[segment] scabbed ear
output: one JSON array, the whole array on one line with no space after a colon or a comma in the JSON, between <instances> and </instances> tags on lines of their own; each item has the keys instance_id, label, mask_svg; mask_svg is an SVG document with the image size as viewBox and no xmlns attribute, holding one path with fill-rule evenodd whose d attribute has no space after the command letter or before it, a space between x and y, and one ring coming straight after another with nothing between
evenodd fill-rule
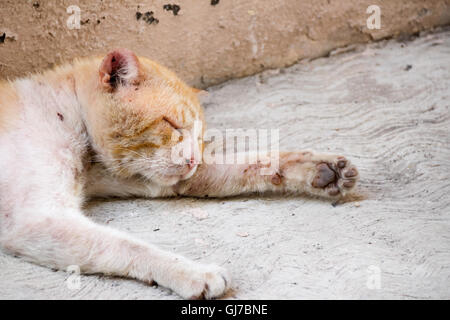
<instances>
[{"instance_id":1,"label":"scabbed ear","mask_svg":"<svg viewBox=\"0 0 450 320\"><path fill-rule=\"evenodd\" d=\"M101 85L108 90L111 91L115 89L120 85L130 85L137 84L140 79L140 64L136 55L131 51L124 48L116 49L108 53L103 60L99 70L99 74Z\"/></svg>"}]
</instances>

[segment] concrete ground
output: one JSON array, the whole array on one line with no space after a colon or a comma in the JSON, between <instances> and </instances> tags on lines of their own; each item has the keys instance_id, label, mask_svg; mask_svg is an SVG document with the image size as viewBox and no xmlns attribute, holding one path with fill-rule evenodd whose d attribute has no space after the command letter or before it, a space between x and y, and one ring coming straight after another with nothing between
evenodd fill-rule
<instances>
[{"instance_id":1,"label":"concrete ground","mask_svg":"<svg viewBox=\"0 0 450 320\"><path fill-rule=\"evenodd\" d=\"M233 277L233 289L226 297L242 299L362 299L387 299L450 298L450 31L423 36L411 42L385 41L363 47L346 48L350 51L287 68L229 82L209 89L210 93L204 100L209 128L278 128L280 132L280 146L285 150L313 149L346 155L358 166L362 180L352 201L333 205L329 201L300 197L268 196L202 200L187 198L96 201L89 205L88 213L94 220L128 232L165 248L202 262L215 262L228 268ZM178 299L176 295L162 288L154 288L132 280L91 275L80 277L80 289L69 289L66 282L68 273L43 268L0 253L0 298L91 299Z\"/></svg>"}]
</instances>

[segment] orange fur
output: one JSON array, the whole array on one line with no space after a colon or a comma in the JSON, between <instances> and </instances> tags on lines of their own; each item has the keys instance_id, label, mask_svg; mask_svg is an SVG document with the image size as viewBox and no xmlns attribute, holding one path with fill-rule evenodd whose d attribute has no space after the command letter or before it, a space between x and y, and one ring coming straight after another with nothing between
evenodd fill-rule
<instances>
[{"instance_id":1,"label":"orange fur","mask_svg":"<svg viewBox=\"0 0 450 320\"><path fill-rule=\"evenodd\" d=\"M121 168L112 172L125 177L138 173L125 167L124 162L129 163L144 158L152 158L164 154L163 158L167 158L172 148L183 139L180 130L192 130L195 121L201 121L204 129L204 116L195 91L178 78L174 73L153 61L139 56L137 66L139 68L138 77L127 85L120 85L112 93L103 87L105 74L100 69L100 74L96 76L99 66L106 63L98 58L77 60L74 64L74 75L77 85L77 93L83 107L88 130L93 141L93 147L105 164L111 168ZM174 166L168 162L166 166ZM202 142L199 148L203 149Z\"/></svg>"}]
</instances>

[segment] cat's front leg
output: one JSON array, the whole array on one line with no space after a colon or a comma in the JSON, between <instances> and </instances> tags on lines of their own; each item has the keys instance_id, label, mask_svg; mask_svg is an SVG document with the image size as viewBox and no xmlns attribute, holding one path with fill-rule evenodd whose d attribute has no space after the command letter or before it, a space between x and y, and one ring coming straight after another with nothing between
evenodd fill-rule
<instances>
[{"instance_id":1,"label":"cat's front leg","mask_svg":"<svg viewBox=\"0 0 450 320\"><path fill-rule=\"evenodd\" d=\"M303 193L331 198L337 198L345 195L354 188L359 176L356 168L344 156L324 154L307 151L283 152L276 158L260 155L255 163L235 164L214 164L202 163L193 177L178 184L175 189L180 194L186 195L219 197L258 192L290 193L297 194Z\"/></svg>"}]
</instances>

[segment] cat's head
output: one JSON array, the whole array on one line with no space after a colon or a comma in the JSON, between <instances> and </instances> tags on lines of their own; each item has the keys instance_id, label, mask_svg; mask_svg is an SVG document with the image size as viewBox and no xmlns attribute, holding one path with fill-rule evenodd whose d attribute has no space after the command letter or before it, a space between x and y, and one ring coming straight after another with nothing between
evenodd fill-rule
<instances>
[{"instance_id":1,"label":"cat's head","mask_svg":"<svg viewBox=\"0 0 450 320\"><path fill-rule=\"evenodd\" d=\"M197 97L198 90L188 86L169 70L146 58L138 57L132 52L126 49L116 49L106 55L98 65L96 77L86 90L90 92L85 98L89 105L86 109L85 116L93 147L99 159L112 174L126 178L139 177L160 185L169 186L193 176L200 160L203 147L203 131L205 127L203 113Z\"/></svg>"}]
</instances>

